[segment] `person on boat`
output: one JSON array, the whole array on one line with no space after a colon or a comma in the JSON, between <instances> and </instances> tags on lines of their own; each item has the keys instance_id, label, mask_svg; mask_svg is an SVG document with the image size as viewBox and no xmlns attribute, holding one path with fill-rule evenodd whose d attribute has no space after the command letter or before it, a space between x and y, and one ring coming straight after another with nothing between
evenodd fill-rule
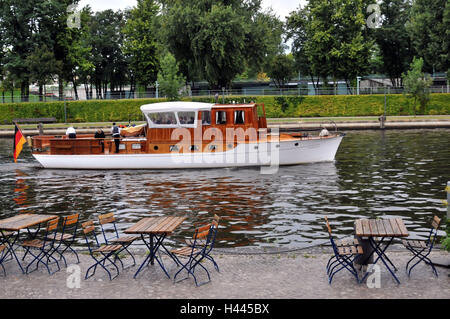
<instances>
[{"instance_id":1,"label":"person on boat","mask_svg":"<svg viewBox=\"0 0 450 319\"><path fill-rule=\"evenodd\" d=\"M325 128L323 128L319 135L320 137L324 137L329 136L329 131Z\"/></svg>"},{"instance_id":2,"label":"person on boat","mask_svg":"<svg viewBox=\"0 0 450 319\"><path fill-rule=\"evenodd\" d=\"M112 130L112 136L114 139L116 149L115 153L119 153L120 137L120 128L115 124L117 123L113 123Z\"/></svg>"},{"instance_id":3,"label":"person on boat","mask_svg":"<svg viewBox=\"0 0 450 319\"><path fill-rule=\"evenodd\" d=\"M96 134L95 132L94 138L102 139L100 141L100 143L102 147L102 152L104 152L104 141L103 139L105 138L105 134L103 130L101 129L97 129Z\"/></svg>"},{"instance_id":4,"label":"person on boat","mask_svg":"<svg viewBox=\"0 0 450 319\"><path fill-rule=\"evenodd\" d=\"M74 127L70 126L66 131L66 136L69 138L76 138L76 131Z\"/></svg>"}]
</instances>

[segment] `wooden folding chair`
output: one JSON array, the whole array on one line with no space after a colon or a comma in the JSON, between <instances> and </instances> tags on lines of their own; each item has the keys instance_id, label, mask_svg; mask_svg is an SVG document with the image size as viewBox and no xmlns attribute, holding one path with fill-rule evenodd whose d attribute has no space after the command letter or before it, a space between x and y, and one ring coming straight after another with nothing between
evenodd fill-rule
<instances>
[{"instance_id":1,"label":"wooden folding chair","mask_svg":"<svg viewBox=\"0 0 450 319\"><path fill-rule=\"evenodd\" d=\"M33 271L37 270L40 262L41 263L46 266L47 270L50 275L61 269L57 260L53 255L55 251L55 242L56 234L59 218L55 218L47 222L47 225L44 238L43 240L39 239L34 239L25 241L21 244L26 250L24 258L28 253L34 257L32 261L27 265L26 270L26 274L30 273L29 267L37 260L36 267ZM51 272L49 267L49 263L50 259L54 260L58 268L58 270ZM37 254L33 253L32 249L36 249L40 252ZM46 262L43 261L46 260Z\"/></svg>"},{"instance_id":2,"label":"wooden folding chair","mask_svg":"<svg viewBox=\"0 0 450 319\"><path fill-rule=\"evenodd\" d=\"M215 228L214 237L211 244L209 248L205 253L205 258L213 263L214 266L217 272L220 272L219 268L213 257L212 257L210 253L214 246L216 234L217 234L219 222L221 218L216 214L215 214L211 223ZM188 246L193 246L195 239L193 238L189 238L185 240L185 241ZM205 239L197 239L197 244L200 245L205 245L206 241Z\"/></svg>"},{"instance_id":3,"label":"wooden folding chair","mask_svg":"<svg viewBox=\"0 0 450 319\"><path fill-rule=\"evenodd\" d=\"M123 246L119 244L115 245L101 245L98 240L93 221L89 221L82 224L83 231L90 255L94 259L95 263L88 268L86 272L85 279L92 277L95 273L98 265L106 271L108 275L110 280L116 278L119 274L119 269L115 263L116 259L112 260L110 258L114 255L122 250ZM117 274L113 277L111 273L105 265L107 260L116 270ZM92 243L88 236L93 236L96 241ZM92 275L88 275L92 268L93 270ZM101 258L97 258L96 256L101 255Z\"/></svg>"},{"instance_id":4,"label":"wooden folding chair","mask_svg":"<svg viewBox=\"0 0 450 319\"><path fill-rule=\"evenodd\" d=\"M126 267L127 268L136 265L135 259L132 253L127 249L135 240L140 238L140 236L120 236L116 226L116 221L115 217L113 213L107 213L105 214L99 215L99 223L101 226L103 236L106 244L118 244L122 245L124 251L126 251L131 257L134 263ZM107 224L112 224L113 234L112 238L107 236L107 230L105 225L109 225ZM116 254L116 258L120 258L117 256Z\"/></svg>"},{"instance_id":5,"label":"wooden folding chair","mask_svg":"<svg viewBox=\"0 0 450 319\"><path fill-rule=\"evenodd\" d=\"M212 223L196 229L193 236L193 244L190 246L186 246L170 251L174 260L182 267L174 276L174 283L187 279L191 275L193 276L196 286L199 286L210 282L210 275L208 271L201 263L210 251L214 243L215 233L217 232L217 228ZM198 284L197 278L194 273L197 266L200 266L206 273L208 277L208 280ZM176 277L180 274L183 269L187 271L187 277L176 281ZM187 258L187 262L183 264L178 257L183 258L181 257Z\"/></svg>"},{"instance_id":6,"label":"wooden folding chair","mask_svg":"<svg viewBox=\"0 0 450 319\"><path fill-rule=\"evenodd\" d=\"M330 285L335 274L339 272L344 269L348 270L356 279L359 284L360 281L358 277L358 273L354 267L353 262L357 260L363 253L363 250L361 246L351 245L350 242L340 242L341 246L337 245L333 237L331 227L328 220L328 216L325 216L325 219L330 241L333 249L334 255L329 260L326 267L327 273L329 280Z\"/></svg>"},{"instance_id":7,"label":"wooden folding chair","mask_svg":"<svg viewBox=\"0 0 450 319\"><path fill-rule=\"evenodd\" d=\"M77 213L63 218L62 231L56 233L55 240L58 244L55 248L56 253L60 255L60 260L63 259L65 265L67 268L67 263L64 254L68 249L75 255L77 259L77 263L81 262L80 261L77 253L71 246L74 242L76 238L76 233L78 228L79 214ZM60 249L62 245L62 251Z\"/></svg>"},{"instance_id":8,"label":"wooden folding chair","mask_svg":"<svg viewBox=\"0 0 450 319\"><path fill-rule=\"evenodd\" d=\"M434 246L436 239L438 230L441 220L438 216L434 216L431 224L431 228L428 237L425 241L417 240L402 240L402 244L413 254L413 257L407 262L406 267L406 271L409 277L413 268L419 264L422 261L431 266L434 274L438 278L438 273L436 269L431 261L428 257L432 250ZM417 258L419 260L415 263L408 269L409 264Z\"/></svg>"}]
</instances>

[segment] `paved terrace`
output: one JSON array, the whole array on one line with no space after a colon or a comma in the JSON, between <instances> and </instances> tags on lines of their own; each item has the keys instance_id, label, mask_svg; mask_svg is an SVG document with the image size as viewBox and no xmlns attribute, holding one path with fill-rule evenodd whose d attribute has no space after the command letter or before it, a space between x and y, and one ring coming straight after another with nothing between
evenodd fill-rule
<instances>
[{"instance_id":1,"label":"paved terrace","mask_svg":"<svg viewBox=\"0 0 450 319\"><path fill-rule=\"evenodd\" d=\"M429 266L421 264L414 269L411 278L407 277L404 268L410 254L399 246L391 246L388 254L399 269L398 274L401 284L397 285L382 264L380 288L370 288L365 284L358 284L350 274L343 271L337 274L330 286L327 281L325 266L332 249L325 246L287 252L217 250L214 256L221 269L220 273L216 272L210 264L212 282L197 288L192 278L175 284L167 278L157 264L141 272L137 279L132 279L137 267L127 269L111 282L104 271L99 269L94 277L84 281L84 273L91 263L91 257L85 253L80 254L80 262L81 273L80 288L68 288L67 281L71 282L71 274L65 267L50 277L44 267L28 275L23 275L15 262L9 262L5 265L8 277L0 277L0 298L36 299L41 298L74 298L89 299L96 298L113 299L117 298L152 299L299 299L359 298L366 299L414 299L418 298L435 299L450 299L450 284L449 269L438 267L439 277L434 277ZM178 268L166 255L164 261L172 277ZM450 254L437 250L432 254L432 258L450 259ZM144 254L138 252L137 263L143 262ZM69 263L75 259L69 255ZM129 262L131 258L125 258L123 262ZM199 278L206 278L201 276L199 269Z\"/></svg>"}]
</instances>

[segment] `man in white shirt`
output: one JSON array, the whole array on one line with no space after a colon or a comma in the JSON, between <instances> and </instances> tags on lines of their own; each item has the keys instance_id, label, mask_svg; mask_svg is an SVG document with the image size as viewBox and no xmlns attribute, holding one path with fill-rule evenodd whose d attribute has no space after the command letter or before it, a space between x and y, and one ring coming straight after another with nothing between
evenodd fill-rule
<instances>
[{"instance_id":1,"label":"man in white shirt","mask_svg":"<svg viewBox=\"0 0 450 319\"><path fill-rule=\"evenodd\" d=\"M76 132L74 128L75 127L70 126L72 127L69 127L66 131L66 136L68 136L68 138L76 138Z\"/></svg>"}]
</instances>

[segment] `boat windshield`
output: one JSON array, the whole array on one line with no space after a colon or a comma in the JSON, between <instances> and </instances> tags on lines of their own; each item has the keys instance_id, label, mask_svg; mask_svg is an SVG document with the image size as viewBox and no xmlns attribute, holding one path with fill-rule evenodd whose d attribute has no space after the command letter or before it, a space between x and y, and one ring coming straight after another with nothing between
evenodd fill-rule
<instances>
[{"instance_id":1,"label":"boat windshield","mask_svg":"<svg viewBox=\"0 0 450 319\"><path fill-rule=\"evenodd\" d=\"M176 117L174 112L163 112L159 113L149 113L148 116L150 120L153 124L168 125L176 125L177 123Z\"/></svg>"},{"instance_id":2,"label":"boat windshield","mask_svg":"<svg viewBox=\"0 0 450 319\"><path fill-rule=\"evenodd\" d=\"M179 126L184 127L194 127L196 123L197 112L193 111L181 111L177 112L154 112L145 114L148 118L151 127L171 128Z\"/></svg>"},{"instance_id":3,"label":"boat windshield","mask_svg":"<svg viewBox=\"0 0 450 319\"><path fill-rule=\"evenodd\" d=\"M183 125L193 125L195 122L195 112L178 112L178 116L180 124Z\"/></svg>"}]
</instances>

